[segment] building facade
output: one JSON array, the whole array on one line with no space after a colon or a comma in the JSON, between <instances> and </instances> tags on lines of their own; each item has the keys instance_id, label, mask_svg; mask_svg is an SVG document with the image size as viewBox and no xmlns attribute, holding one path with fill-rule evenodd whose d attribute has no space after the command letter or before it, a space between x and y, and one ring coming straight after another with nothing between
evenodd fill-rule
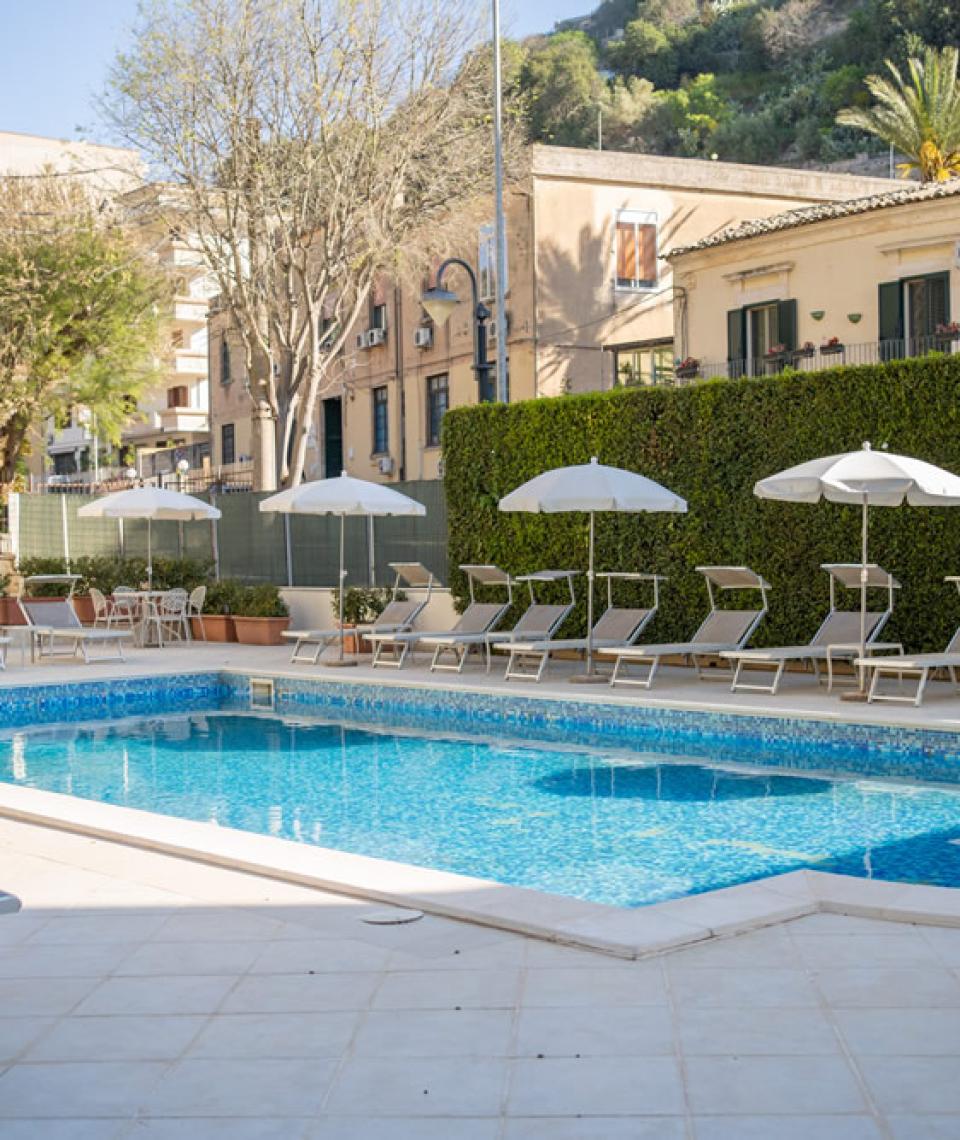
<instances>
[{"instance_id":1,"label":"building facade","mask_svg":"<svg viewBox=\"0 0 960 1140\"><path fill-rule=\"evenodd\" d=\"M958 342L954 317L960 315L960 182L927 185L910 184L879 195L803 209L741 225L671 252L670 257L682 303L675 308L675 334L680 354L690 359L692 373L701 376L764 375L789 366L806 371L833 365L869 363L938 351L953 351Z\"/></svg>"},{"instance_id":2,"label":"building facade","mask_svg":"<svg viewBox=\"0 0 960 1140\"><path fill-rule=\"evenodd\" d=\"M511 401L606 389L620 383L673 383L675 366L673 269L664 253L674 245L699 241L744 220L814 203L834 203L889 187L887 180L632 154L534 146L528 177L510 189L507 204L507 268L508 388ZM372 294L367 312L348 338L346 350L333 366L316 414L305 474L308 479L338 475L341 469L371 480L432 479L441 474L440 427L445 410L492 396L480 391L473 370L474 312L466 274L454 266L443 283L462 299L446 326L433 325L419 302L428 280L413 288L385 283ZM251 453L250 402L224 313L211 321L211 419L213 470ZM455 253L475 267L481 299L493 310L494 287L493 226L486 222L472 229Z\"/></svg>"}]
</instances>

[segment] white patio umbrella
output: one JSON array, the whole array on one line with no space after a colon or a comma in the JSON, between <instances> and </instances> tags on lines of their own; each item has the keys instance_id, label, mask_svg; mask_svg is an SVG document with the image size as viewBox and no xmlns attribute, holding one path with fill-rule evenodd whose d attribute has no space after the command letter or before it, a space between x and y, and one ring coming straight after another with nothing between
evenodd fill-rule
<instances>
[{"instance_id":1,"label":"white patio umbrella","mask_svg":"<svg viewBox=\"0 0 960 1140\"><path fill-rule=\"evenodd\" d=\"M426 508L419 502L387 486L351 477L344 471L340 477L304 483L271 496L260 503L259 511L289 514L322 515L329 514L340 517L339 572L339 663L355 664L355 661L344 662L344 583L347 575L344 566L344 529L346 516L426 516Z\"/></svg>"},{"instance_id":2,"label":"white patio umbrella","mask_svg":"<svg viewBox=\"0 0 960 1140\"><path fill-rule=\"evenodd\" d=\"M216 520L221 517L221 510L195 497L160 487L144 486L108 494L78 509L78 517L89 518L146 519L148 528L147 581L152 586L152 524L154 520L167 521Z\"/></svg>"},{"instance_id":3,"label":"white patio umbrella","mask_svg":"<svg viewBox=\"0 0 960 1140\"><path fill-rule=\"evenodd\" d=\"M629 513L652 512L687 512L687 504L685 500L657 483L637 473L600 464L595 456L589 464L575 465L547 471L523 484L500 500L499 509L506 512L521 511L536 513L589 512L589 540L587 613L587 678L594 678L592 639L594 580L595 512L607 511Z\"/></svg>"},{"instance_id":4,"label":"white patio umbrella","mask_svg":"<svg viewBox=\"0 0 960 1140\"><path fill-rule=\"evenodd\" d=\"M860 505L862 510L861 539L861 611L859 655L864 657L866 646L866 592L870 506L900 506L905 502L914 506L960 506L960 477L919 459L892 454L884 450L874 451L866 441L860 450L808 461L757 482L753 491L759 498L801 503L814 503L822 499L837 503Z\"/></svg>"}]
</instances>

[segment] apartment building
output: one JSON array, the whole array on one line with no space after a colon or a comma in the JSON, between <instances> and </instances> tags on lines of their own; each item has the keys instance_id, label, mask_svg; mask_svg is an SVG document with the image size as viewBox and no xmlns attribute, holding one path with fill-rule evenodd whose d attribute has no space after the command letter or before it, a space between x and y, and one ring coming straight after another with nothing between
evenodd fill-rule
<instances>
[{"instance_id":1,"label":"apartment building","mask_svg":"<svg viewBox=\"0 0 960 1140\"><path fill-rule=\"evenodd\" d=\"M814 204L838 202L890 189L885 179L664 157L537 146L531 150L529 175L508 193L506 306L510 401L606 389L616 384L673 383L678 350L674 342L675 282L666 250L704 240L744 221ZM414 289L385 283L375 291L342 356L331 366L310 439L306 472L308 480L348 472L375 480L434 478L441 474L440 427L446 409L492 398L496 380L480 392L473 369L474 310L467 275L455 266L445 275L444 286L457 292L461 304L442 328L431 323L419 300L429 280ZM251 454L251 405L225 314L211 320L211 420L214 469ZM451 251L474 267L481 300L494 308L493 226L487 221L465 235L464 243Z\"/></svg>"},{"instance_id":2,"label":"apartment building","mask_svg":"<svg viewBox=\"0 0 960 1140\"><path fill-rule=\"evenodd\" d=\"M668 255L685 303L674 310L678 351L687 358L690 377L768 375L789 366L802 371L847 363L860 364L957 349L960 344L960 240L960 182L923 185L915 183L845 202L827 203L747 222L673 251Z\"/></svg>"}]
</instances>

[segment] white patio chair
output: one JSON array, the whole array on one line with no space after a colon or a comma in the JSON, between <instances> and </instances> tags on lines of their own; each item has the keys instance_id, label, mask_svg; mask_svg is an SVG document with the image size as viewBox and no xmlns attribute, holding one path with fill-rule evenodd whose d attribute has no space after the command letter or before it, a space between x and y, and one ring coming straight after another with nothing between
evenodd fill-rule
<instances>
[{"instance_id":1,"label":"white patio chair","mask_svg":"<svg viewBox=\"0 0 960 1140\"><path fill-rule=\"evenodd\" d=\"M203 619L203 611L207 590L207 585L201 585L196 587L190 592L187 607L187 623L191 638L192 635L191 619L196 619L201 635L201 639L206 641L205 625Z\"/></svg>"}]
</instances>

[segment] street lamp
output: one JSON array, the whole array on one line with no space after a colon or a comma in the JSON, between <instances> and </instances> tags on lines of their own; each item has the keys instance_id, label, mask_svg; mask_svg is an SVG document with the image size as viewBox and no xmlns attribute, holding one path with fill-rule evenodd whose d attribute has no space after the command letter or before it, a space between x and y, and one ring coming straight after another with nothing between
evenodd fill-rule
<instances>
[{"instance_id":1,"label":"street lamp","mask_svg":"<svg viewBox=\"0 0 960 1140\"><path fill-rule=\"evenodd\" d=\"M491 366L487 356L487 323L492 313L480 299L477 278L473 268L464 260L453 257L445 260L438 269L434 287L423 294L421 300L424 309L438 327L444 326L459 303L459 298L456 293L442 287L442 283L445 272L452 264L460 267L468 274L471 285L474 320L474 360L472 366L477 379L479 400L484 403L493 400L494 394L491 383Z\"/></svg>"}]
</instances>

